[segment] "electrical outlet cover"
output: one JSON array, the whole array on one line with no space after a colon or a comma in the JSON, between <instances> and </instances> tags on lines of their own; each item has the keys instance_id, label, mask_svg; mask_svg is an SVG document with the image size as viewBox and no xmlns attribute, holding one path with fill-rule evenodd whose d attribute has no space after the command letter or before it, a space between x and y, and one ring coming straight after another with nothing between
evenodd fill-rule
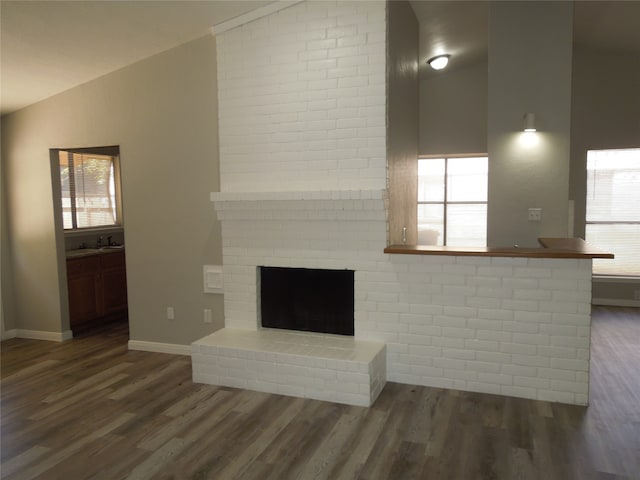
<instances>
[{"instance_id":1,"label":"electrical outlet cover","mask_svg":"<svg viewBox=\"0 0 640 480\"><path fill-rule=\"evenodd\" d=\"M529 208L528 211L528 220L531 221L541 221L542 209L543 208Z\"/></svg>"}]
</instances>

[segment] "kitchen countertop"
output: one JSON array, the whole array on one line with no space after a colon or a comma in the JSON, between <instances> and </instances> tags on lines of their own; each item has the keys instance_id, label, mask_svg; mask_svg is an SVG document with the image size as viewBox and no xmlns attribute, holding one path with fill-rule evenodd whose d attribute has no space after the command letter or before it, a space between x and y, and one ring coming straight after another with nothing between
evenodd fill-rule
<instances>
[{"instance_id":1,"label":"kitchen countertop","mask_svg":"<svg viewBox=\"0 0 640 480\"><path fill-rule=\"evenodd\" d=\"M88 248L68 250L65 253L67 259L78 258L90 256L95 255L100 255L112 253L122 251L124 251L124 245L119 246L110 246L98 248Z\"/></svg>"},{"instance_id":2,"label":"kitchen countertop","mask_svg":"<svg viewBox=\"0 0 640 480\"><path fill-rule=\"evenodd\" d=\"M392 245L385 248L383 253L396 254L438 255L461 256L509 257L546 258L571 258L575 259L596 258L613 259L615 255L600 250L579 238L566 238L544 237L537 239L543 248L495 247L456 247L413 245Z\"/></svg>"}]
</instances>

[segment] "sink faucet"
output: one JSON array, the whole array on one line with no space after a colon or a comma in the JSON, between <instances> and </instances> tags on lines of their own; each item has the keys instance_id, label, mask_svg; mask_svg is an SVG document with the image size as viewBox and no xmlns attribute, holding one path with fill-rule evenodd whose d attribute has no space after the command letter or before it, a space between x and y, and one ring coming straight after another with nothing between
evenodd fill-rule
<instances>
[{"instance_id":1,"label":"sink faucet","mask_svg":"<svg viewBox=\"0 0 640 480\"><path fill-rule=\"evenodd\" d=\"M99 235L101 236L98 236L97 244L97 248L100 248L102 246L103 236Z\"/></svg>"}]
</instances>

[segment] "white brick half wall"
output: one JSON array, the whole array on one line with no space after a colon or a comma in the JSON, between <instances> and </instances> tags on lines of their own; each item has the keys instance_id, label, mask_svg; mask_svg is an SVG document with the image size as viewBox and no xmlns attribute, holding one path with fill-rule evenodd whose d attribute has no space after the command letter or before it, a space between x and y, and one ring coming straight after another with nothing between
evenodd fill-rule
<instances>
[{"instance_id":1,"label":"white brick half wall","mask_svg":"<svg viewBox=\"0 0 640 480\"><path fill-rule=\"evenodd\" d=\"M217 50L221 191L342 190L386 188L386 2L309 1L301 3L218 35Z\"/></svg>"},{"instance_id":2,"label":"white brick half wall","mask_svg":"<svg viewBox=\"0 0 640 480\"><path fill-rule=\"evenodd\" d=\"M322 195L309 192L283 195L288 200L275 200L277 194L232 201L233 194L211 194L223 227L224 249L225 321L227 326L255 330L259 328L257 280L259 266L351 269L355 271L355 337L359 339L383 341L387 346L387 380L397 382L450 388L585 405L588 400L590 329L591 260L413 255L384 255L386 228L383 193L366 193L367 199L325 199L311 199ZM334 192L334 196L349 197L350 192Z\"/></svg>"}]
</instances>

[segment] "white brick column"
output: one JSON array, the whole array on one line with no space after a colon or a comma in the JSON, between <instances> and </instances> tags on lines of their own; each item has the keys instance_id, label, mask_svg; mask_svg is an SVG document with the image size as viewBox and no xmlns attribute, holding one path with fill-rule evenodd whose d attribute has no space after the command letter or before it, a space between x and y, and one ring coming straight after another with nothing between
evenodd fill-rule
<instances>
[{"instance_id":1,"label":"white brick column","mask_svg":"<svg viewBox=\"0 0 640 480\"><path fill-rule=\"evenodd\" d=\"M307 1L239 27L217 36L217 48L221 191L369 190L386 188L386 7L384 1Z\"/></svg>"}]
</instances>

